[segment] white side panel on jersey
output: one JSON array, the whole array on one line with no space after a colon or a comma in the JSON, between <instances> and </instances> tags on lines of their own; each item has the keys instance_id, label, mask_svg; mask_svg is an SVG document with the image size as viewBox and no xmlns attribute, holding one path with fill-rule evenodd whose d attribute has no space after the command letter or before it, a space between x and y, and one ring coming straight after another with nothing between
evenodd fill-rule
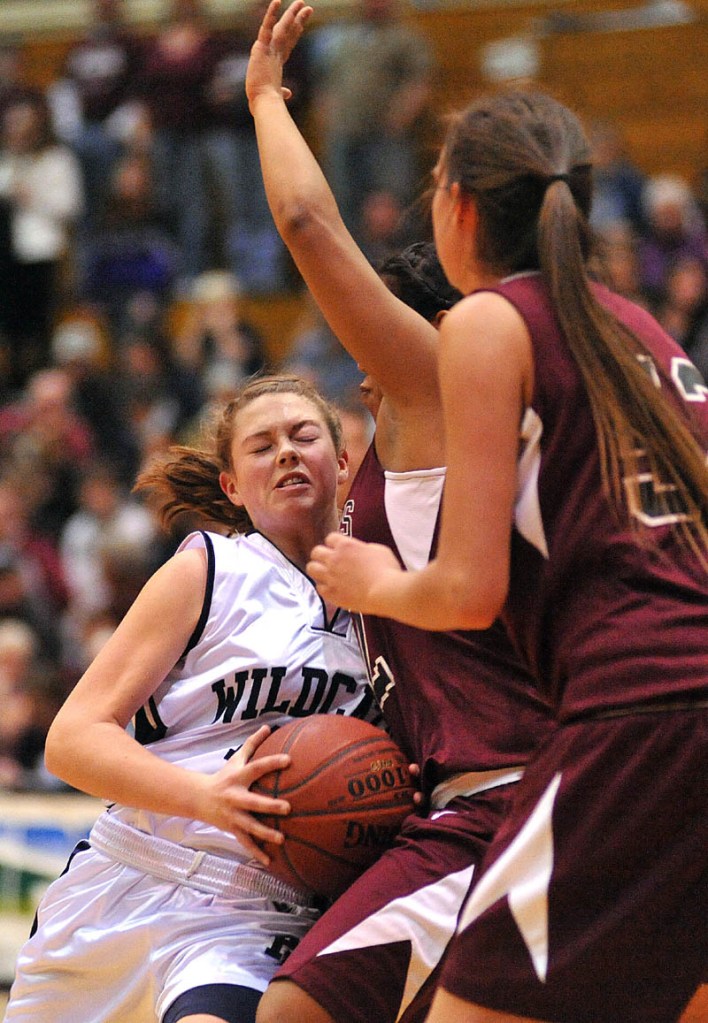
<instances>
[{"instance_id":1,"label":"white side panel on jersey","mask_svg":"<svg viewBox=\"0 0 708 1023\"><path fill-rule=\"evenodd\" d=\"M385 471L385 510L390 529L407 570L419 570L429 563L431 546L445 479L446 471L444 467L404 472Z\"/></svg>"},{"instance_id":2,"label":"white side panel on jersey","mask_svg":"<svg viewBox=\"0 0 708 1023\"><path fill-rule=\"evenodd\" d=\"M519 533L541 553L543 557L548 558L548 549L543 524L538 493L538 481L541 457L540 444L543 428L542 420L530 406L525 413L521 429L521 438L523 449L517 467L517 493L515 509L515 523Z\"/></svg>"}]
</instances>

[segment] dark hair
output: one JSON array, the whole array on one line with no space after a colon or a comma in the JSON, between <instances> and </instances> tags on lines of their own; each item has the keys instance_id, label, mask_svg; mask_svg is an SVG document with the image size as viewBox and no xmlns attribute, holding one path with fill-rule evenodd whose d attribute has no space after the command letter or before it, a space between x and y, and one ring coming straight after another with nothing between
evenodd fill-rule
<instances>
[{"instance_id":1,"label":"dark hair","mask_svg":"<svg viewBox=\"0 0 708 1023\"><path fill-rule=\"evenodd\" d=\"M409 246L400 253L390 256L378 265L378 273L392 293L430 322L434 321L436 317L441 311L450 309L462 296L460 292L450 284L439 261L433 242L417 242Z\"/></svg>"},{"instance_id":2,"label":"dark hair","mask_svg":"<svg viewBox=\"0 0 708 1023\"><path fill-rule=\"evenodd\" d=\"M134 487L135 491L151 491L161 523L166 529L181 514L190 513L205 522L226 526L229 534L248 532L253 526L246 509L232 504L222 490L219 481L220 473L232 469L231 447L236 421L240 411L261 396L275 394L295 394L312 403L321 415L338 455L343 451L343 432L338 413L310 382L296 376L279 375L254 378L245 384L236 396L217 412L206 429L204 446L200 447L171 446L166 454L156 456L138 476Z\"/></svg>"},{"instance_id":3,"label":"dark hair","mask_svg":"<svg viewBox=\"0 0 708 1023\"><path fill-rule=\"evenodd\" d=\"M593 192L589 142L577 117L564 105L543 93L509 92L475 102L451 122L443 146L441 168L446 186L457 181L462 192L474 198L479 216L478 252L481 262L500 277L523 270L541 269L561 327L587 388L597 433L603 479L616 514L637 529L641 528L629 511L630 504L639 504L639 494L625 491L625 487L639 487L638 454L641 450L654 477L670 485L659 497L667 513L675 512L677 496L688 512L677 528L696 553L704 559L708 543L708 471L703 450L684 419L657 388L638 357L647 354L642 342L600 304L592 289L586 265L591 253L591 234L588 222Z\"/></svg>"}]
</instances>

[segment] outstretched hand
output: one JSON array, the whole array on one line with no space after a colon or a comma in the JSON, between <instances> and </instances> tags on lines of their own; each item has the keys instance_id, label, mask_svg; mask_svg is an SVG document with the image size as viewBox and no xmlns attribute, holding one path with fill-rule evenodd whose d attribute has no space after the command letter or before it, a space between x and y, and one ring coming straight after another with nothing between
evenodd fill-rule
<instances>
[{"instance_id":1,"label":"outstretched hand","mask_svg":"<svg viewBox=\"0 0 708 1023\"><path fill-rule=\"evenodd\" d=\"M315 547L311 553L307 571L317 584L317 589L323 598L349 610L366 613L385 613L383 604L388 584L395 584L402 570L393 552L387 547L379 544L365 543L339 533L331 533L322 544Z\"/></svg>"},{"instance_id":2,"label":"outstretched hand","mask_svg":"<svg viewBox=\"0 0 708 1023\"><path fill-rule=\"evenodd\" d=\"M305 26L313 11L312 7L306 5L304 0L295 0L280 17L282 0L271 0L259 29L257 38L252 47L245 82L246 93L250 108L258 95L275 90L286 100L290 98L292 92L282 85L283 68L304 31Z\"/></svg>"}]
</instances>

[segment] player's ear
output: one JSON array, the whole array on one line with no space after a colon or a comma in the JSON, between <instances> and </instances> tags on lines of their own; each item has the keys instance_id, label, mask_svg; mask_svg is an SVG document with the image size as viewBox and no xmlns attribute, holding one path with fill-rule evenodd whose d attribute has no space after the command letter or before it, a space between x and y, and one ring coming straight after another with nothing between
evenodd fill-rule
<instances>
[{"instance_id":1,"label":"player's ear","mask_svg":"<svg viewBox=\"0 0 708 1023\"><path fill-rule=\"evenodd\" d=\"M343 449L338 458L338 485L343 483L349 478L349 455L346 449Z\"/></svg>"},{"instance_id":2,"label":"player's ear","mask_svg":"<svg viewBox=\"0 0 708 1023\"><path fill-rule=\"evenodd\" d=\"M234 475L230 472L222 471L219 476L219 484L222 490L232 504L238 507L243 507L244 503L240 496L238 485Z\"/></svg>"}]
</instances>

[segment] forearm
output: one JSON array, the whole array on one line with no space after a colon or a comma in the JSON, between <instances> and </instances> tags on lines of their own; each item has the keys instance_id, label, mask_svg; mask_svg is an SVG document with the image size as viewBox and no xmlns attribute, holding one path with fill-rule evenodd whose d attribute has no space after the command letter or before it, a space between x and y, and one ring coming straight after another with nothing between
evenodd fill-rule
<instances>
[{"instance_id":1,"label":"forearm","mask_svg":"<svg viewBox=\"0 0 708 1023\"><path fill-rule=\"evenodd\" d=\"M308 231L324 223L341 224L341 218L333 195L324 175L307 143L292 118L283 99L276 90L261 93L251 100L251 111L254 118L265 190L277 228L296 259L304 255L308 242Z\"/></svg>"},{"instance_id":2,"label":"forearm","mask_svg":"<svg viewBox=\"0 0 708 1023\"><path fill-rule=\"evenodd\" d=\"M356 361L367 367L392 402L404 409L438 404L436 362L437 333L434 327L393 295L382 281L345 226L326 178L279 95L275 91L259 95L252 103L265 186L275 223L310 291L335 335Z\"/></svg>"},{"instance_id":3,"label":"forearm","mask_svg":"<svg viewBox=\"0 0 708 1023\"><path fill-rule=\"evenodd\" d=\"M390 548L379 544L369 544L334 532L313 549L307 569L324 598L354 611L400 621L411 626L432 631L445 631L455 629L484 629L490 626L498 615L505 600L506 592L503 576L493 572L486 572L483 565L466 569L455 556L437 557L420 571L404 571Z\"/></svg>"},{"instance_id":4,"label":"forearm","mask_svg":"<svg viewBox=\"0 0 708 1023\"><path fill-rule=\"evenodd\" d=\"M199 819L203 809L201 798L204 776L196 772L191 772L162 760L143 747L116 723L96 722L86 725L61 720L61 715L52 726L47 738L45 757L47 768L59 778L78 790L102 799L157 813Z\"/></svg>"},{"instance_id":5,"label":"forearm","mask_svg":"<svg viewBox=\"0 0 708 1023\"><path fill-rule=\"evenodd\" d=\"M459 629L486 629L493 623L500 609L499 601L490 594L474 592L471 582L458 570L447 572L438 560L433 560L422 570L382 574L372 585L367 607L361 609L378 616L392 618L414 627L431 631L445 631Z\"/></svg>"}]
</instances>

